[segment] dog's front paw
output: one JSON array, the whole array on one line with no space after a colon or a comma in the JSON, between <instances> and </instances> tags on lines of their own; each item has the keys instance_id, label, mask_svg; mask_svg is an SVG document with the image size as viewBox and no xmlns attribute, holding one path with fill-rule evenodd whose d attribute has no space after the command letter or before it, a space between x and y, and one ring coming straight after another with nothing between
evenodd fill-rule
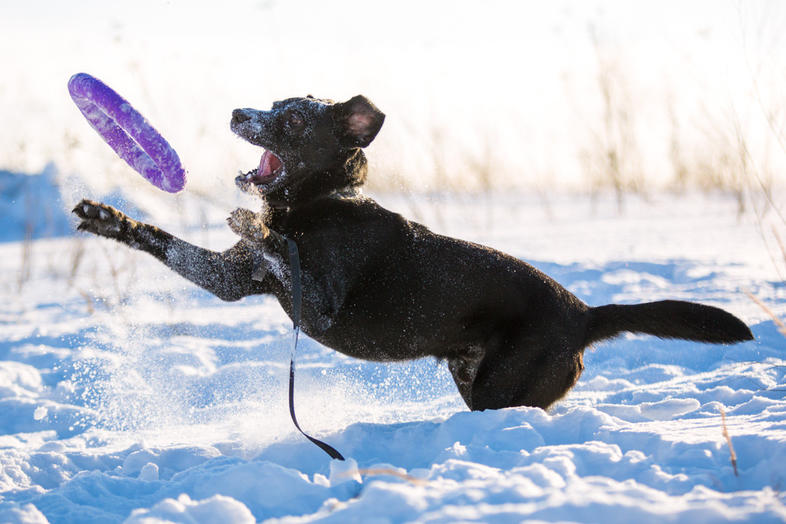
<instances>
[{"instance_id":1,"label":"dog's front paw","mask_svg":"<svg viewBox=\"0 0 786 524\"><path fill-rule=\"evenodd\" d=\"M227 222L231 230L239 236L249 242L256 243L260 243L266 240L270 233L269 228L264 224L262 216L247 209L239 208L231 212L230 216L228 217Z\"/></svg>"},{"instance_id":2,"label":"dog's front paw","mask_svg":"<svg viewBox=\"0 0 786 524\"><path fill-rule=\"evenodd\" d=\"M105 237L117 239L121 236L131 219L121 212L111 206L86 199L83 199L80 203L76 205L72 211L76 215L82 220L77 227L78 230L85 231Z\"/></svg>"},{"instance_id":3,"label":"dog's front paw","mask_svg":"<svg viewBox=\"0 0 786 524\"><path fill-rule=\"evenodd\" d=\"M236 186L242 191L251 195L259 197L264 199L264 193L260 187L252 182L241 172L235 179Z\"/></svg>"}]
</instances>

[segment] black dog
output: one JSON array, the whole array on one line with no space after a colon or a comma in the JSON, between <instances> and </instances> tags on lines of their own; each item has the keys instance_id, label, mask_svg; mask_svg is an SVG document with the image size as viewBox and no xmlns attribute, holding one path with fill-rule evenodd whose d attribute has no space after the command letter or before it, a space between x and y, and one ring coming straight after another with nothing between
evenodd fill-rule
<instances>
[{"instance_id":1,"label":"black dog","mask_svg":"<svg viewBox=\"0 0 786 524\"><path fill-rule=\"evenodd\" d=\"M341 104L310 97L275 102L270 111L235 109L230 128L242 138L265 149L259 167L235 179L240 189L260 195L267 204L263 215L237 208L227 221L242 240L222 254L196 247L151 225L135 221L111 207L83 199L73 211L82 219L78 229L115 239L155 256L176 272L224 300L231 301L253 294L274 294L287 314L292 315L291 287L285 238L296 241L303 265L303 331L323 344L352 357L380 361L405 360L428 356L446 359L459 392L472 410L525 405L546 408L568 392L583 370L583 351L588 345L626 331L715 343L731 343L753 339L747 325L719 308L679 301L589 307L551 278L516 258L482 246L438 235L356 193L356 188L364 183L368 171L363 149L377 136L385 116L362 95Z\"/></svg>"}]
</instances>

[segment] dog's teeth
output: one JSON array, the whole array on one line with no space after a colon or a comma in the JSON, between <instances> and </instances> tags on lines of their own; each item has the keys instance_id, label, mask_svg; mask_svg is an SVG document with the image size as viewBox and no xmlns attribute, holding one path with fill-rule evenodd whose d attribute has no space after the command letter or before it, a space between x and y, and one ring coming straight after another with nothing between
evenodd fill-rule
<instances>
[{"instance_id":1,"label":"dog's teeth","mask_svg":"<svg viewBox=\"0 0 786 524\"><path fill-rule=\"evenodd\" d=\"M89 212L90 208L90 206L86 204L85 203L82 207L83 213L86 214Z\"/></svg>"},{"instance_id":2,"label":"dog's teeth","mask_svg":"<svg viewBox=\"0 0 786 524\"><path fill-rule=\"evenodd\" d=\"M109 213L106 211L102 209L100 209L99 212L99 218L102 220L107 220L109 217Z\"/></svg>"}]
</instances>

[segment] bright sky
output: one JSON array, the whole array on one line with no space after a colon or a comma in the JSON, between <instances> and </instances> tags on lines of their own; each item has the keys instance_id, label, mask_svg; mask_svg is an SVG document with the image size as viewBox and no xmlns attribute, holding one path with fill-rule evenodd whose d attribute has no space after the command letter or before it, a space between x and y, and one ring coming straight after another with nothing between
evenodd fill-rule
<instances>
[{"instance_id":1,"label":"bright sky","mask_svg":"<svg viewBox=\"0 0 786 524\"><path fill-rule=\"evenodd\" d=\"M580 185L586 176L581 155L594 149L604 133L604 108L598 82L599 72L611 79L615 90L614 111L626 114L637 140L636 153L651 177L670 178L669 137L674 128L672 112L687 145L736 120L753 128L750 138L773 150L761 118L761 102L750 94L755 78L765 105L781 110L780 92L786 7L780 2L660 1L654 2L533 2L423 1L371 2L355 0L313 1L107 1L7 0L0 5L0 61L5 69L0 82L0 167L36 171L52 159L65 171L96 172L96 182L111 184L134 176L85 124L68 97L65 85L71 74L82 71L98 76L132 102L172 143L191 172L191 183L209 188L219 179L225 191L237 169L249 169L258 161L259 151L235 139L228 131L229 114L234 107L266 107L275 99L307 93L341 100L362 92L388 114L385 127L371 151L382 176L419 181L433 189L447 181L433 174L445 169L448 178L472 165L489 164L507 183L526 182L550 185L552 179Z\"/></svg>"}]
</instances>

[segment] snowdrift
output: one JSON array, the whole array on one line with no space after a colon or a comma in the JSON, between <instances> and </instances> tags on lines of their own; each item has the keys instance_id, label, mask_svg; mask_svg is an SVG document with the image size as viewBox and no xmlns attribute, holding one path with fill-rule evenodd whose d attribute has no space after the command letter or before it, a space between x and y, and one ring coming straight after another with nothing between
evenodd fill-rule
<instances>
[{"instance_id":1,"label":"snowdrift","mask_svg":"<svg viewBox=\"0 0 786 524\"><path fill-rule=\"evenodd\" d=\"M431 360L385 365L352 360L305 338L299 349L297 416L306 430L328 441L350 459L349 465L333 462L293 430L285 402L290 324L272 298L258 297L224 304L170 273L147 255L128 252L110 241L79 237L38 240L25 285L5 281L0 319L0 521L5 522L498 522L781 522L786 520L786 365L784 340L768 317L741 290L748 289L782 315L786 293L751 219L736 220L733 202L720 197L638 202L622 216L600 201L594 213L584 199L556 198L548 220L539 202L515 194L484 202L445 198L435 201L389 198L385 203L409 216L418 208L422 220L443 232L489 244L534 263L591 304L676 298L702 301L729 309L751 323L757 341L728 347L628 336L600 345L586 354L586 370L576 388L550 412L525 407L475 413L465 409L443 364ZM6 236L0 247L0 264L5 275L18 271L21 236ZM192 240L219 250L234 241L218 222L215 227L192 232ZM3 190L3 231L27 217L7 188ZM53 200L46 172L14 186ZM68 217L58 213L49 226L34 226L36 239L47 231L67 234ZM723 410L736 457L736 475L720 416Z\"/></svg>"}]
</instances>

